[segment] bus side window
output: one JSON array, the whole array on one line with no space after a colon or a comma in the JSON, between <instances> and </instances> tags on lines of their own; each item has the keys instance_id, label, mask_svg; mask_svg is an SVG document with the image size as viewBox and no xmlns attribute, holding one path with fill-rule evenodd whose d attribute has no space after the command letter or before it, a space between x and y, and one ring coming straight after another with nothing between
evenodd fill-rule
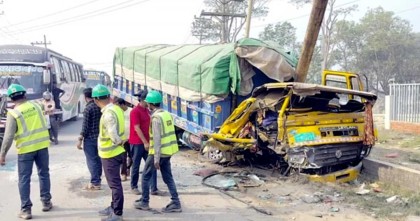
<instances>
[{"instance_id":1,"label":"bus side window","mask_svg":"<svg viewBox=\"0 0 420 221\"><path fill-rule=\"evenodd\" d=\"M54 70L56 75L56 79L57 83L61 83L61 79L62 80L64 76L63 77L63 73L61 65L59 61L56 57L51 57L53 65L54 65Z\"/></svg>"},{"instance_id":2,"label":"bus side window","mask_svg":"<svg viewBox=\"0 0 420 221\"><path fill-rule=\"evenodd\" d=\"M76 68L78 71L81 77L81 82L85 82L86 81L86 77L83 71L81 66L77 65Z\"/></svg>"},{"instance_id":3,"label":"bus side window","mask_svg":"<svg viewBox=\"0 0 420 221\"><path fill-rule=\"evenodd\" d=\"M80 78L80 82L84 82L84 79L83 72L80 71L80 66L79 65L75 65L75 68L78 73Z\"/></svg>"},{"instance_id":4,"label":"bus side window","mask_svg":"<svg viewBox=\"0 0 420 221\"><path fill-rule=\"evenodd\" d=\"M79 80L78 76L77 71L76 71L73 63L69 63L70 68L73 78L73 79L75 82L79 82Z\"/></svg>"},{"instance_id":5,"label":"bus side window","mask_svg":"<svg viewBox=\"0 0 420 221\"><path fill-rule=\"evenodd\" d=\"M64 70L64 75L67 82L69 81L73 81L70 71L68 64L66 61L62 60L61 62Z\"/></svg>"}]
</instances>

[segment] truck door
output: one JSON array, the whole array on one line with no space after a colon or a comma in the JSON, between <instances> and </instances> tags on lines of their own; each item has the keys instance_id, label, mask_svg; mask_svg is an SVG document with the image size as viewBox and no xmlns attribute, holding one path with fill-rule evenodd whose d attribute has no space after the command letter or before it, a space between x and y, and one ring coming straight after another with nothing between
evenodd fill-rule
<instances>
[{"instance_id":1,"label":"truck door","mask_svg":"<svg viewBox=\"0 0 420 221\"><path fill-rule=\"evenodd\" d=\"M324 70L322 74L322 85L326 86L330 86L354 90L364 91L364 87L362 82L358 74L353 73L349 72L342 72L338 71Z\"/></svg>"}]
</instances>

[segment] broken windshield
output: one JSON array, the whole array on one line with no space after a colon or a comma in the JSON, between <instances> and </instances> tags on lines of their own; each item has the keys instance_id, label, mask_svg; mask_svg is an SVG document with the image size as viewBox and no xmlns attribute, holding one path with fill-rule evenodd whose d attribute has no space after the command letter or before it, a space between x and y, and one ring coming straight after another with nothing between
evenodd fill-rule
<instances>
[{"instance_id":1,"label":"broken windshield","mask_svg":"<svg viewBox=\"0 0 420 221\"><path fill-rule=\"evenodd\" d=\"M349 100L347 99L347 95L333 92L322 91L319 93L314 95L308 96L303 96L293 95L291 102L291 108L296 109L303 109L310 108L311 111L334 112L350 112L363 111L365 105L359 101L353 99Z\"/></svg>"}]
</instances>

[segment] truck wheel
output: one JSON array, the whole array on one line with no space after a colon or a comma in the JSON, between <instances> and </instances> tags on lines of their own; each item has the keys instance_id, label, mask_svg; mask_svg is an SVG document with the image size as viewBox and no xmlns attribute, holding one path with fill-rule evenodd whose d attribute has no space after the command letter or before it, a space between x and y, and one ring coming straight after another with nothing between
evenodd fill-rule
<instances>
[{"instance_id":1,"label":"truck wheel","mask_svg":"<svg viewBox=\"0 0 420 221\"><path fill-rule=\"evenodd\" d=\"M223 155L222 151L218 150L217 148L206 145L202 147L198 153L198 157L201 162L206 162L217 163L221 161L223 157Z\"/></svg>"}]
</instances>

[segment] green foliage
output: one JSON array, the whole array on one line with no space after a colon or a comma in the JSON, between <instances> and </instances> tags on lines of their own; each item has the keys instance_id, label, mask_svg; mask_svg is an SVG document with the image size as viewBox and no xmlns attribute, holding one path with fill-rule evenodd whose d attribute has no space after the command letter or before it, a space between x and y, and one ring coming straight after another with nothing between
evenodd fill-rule
<instances>
[{"instance_id":1,"label":"green foliage","mask_svg":"<svg viewBox=\"0 0 420 221\"><path fill-rule=\"evenodd\" d=\"M295 51L296 51L298 46L296 43L296 28L286 21L287 22L279 22L274 25L270 24L265 27L263 32L259 33L259 38L262 40L269 40L274 41L277 43L286 50Z\"/></svg>"},{"instance_id":2,"label":"green foliage","mask_svg":"<svg viewBox=\"0 0 420 221\"><path fill-rule=\"evenodd\" d=\"M371 83L370 87L375 89L378 92L388 94L389 87L388 81L393 78L396 82L403 83L411 82L417 80L420 67L417 60L420 55L420 34L412 32L410 23L407 21L395 16L393 12L386 11L380 7L368 11L359 23L346 21L339 21L335 30L334 40L337 44L334 54L334 62L339 65L342 69L355 71L367 75Z\"/></svg>"}]
</instances>

